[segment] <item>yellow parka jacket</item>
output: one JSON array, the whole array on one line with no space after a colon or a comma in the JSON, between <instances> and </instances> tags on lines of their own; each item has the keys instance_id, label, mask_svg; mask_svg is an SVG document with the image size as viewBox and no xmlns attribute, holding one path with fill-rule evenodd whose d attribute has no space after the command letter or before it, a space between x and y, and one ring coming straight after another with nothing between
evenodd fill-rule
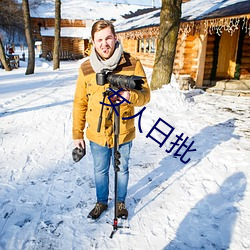
<instances>
[{"instance_id":1,"label":"yellow parka jacket","mask_svg":"<svg viewBox=\"0 0 250 250\"><path fill-rule=\"evenodd\" d=\"M97 131L98 123L101 109L103 100L103 92L110 87L108 83L103 86L97 85L96 80L96 74L92 68L89 59L88 61L83 62L79 70L79 73L76 85L75 95L73 105L73 140L84 138L84 130L87 121L86 137L91 141L103 146L107 146L110 148L114 146L113 121L113 116L110 117L110 107L104 105L101 128L99 134ZM134 106L143 106L149 102L150 98L150 91L143 68L139 60L137 60L124 51L118 66L113 72L114 74L131 75L135 75L144 77L143 79L144 83L142 86L142 90L130 90L130 95L129 104L125 102L120 105L120 127L119 144L131 141L135 138L135 132L134 119L122 120L122 117L130 117L134 115ZM107 97L105 103L110 104L109 100Z\"/></svg>"}]
</instances>

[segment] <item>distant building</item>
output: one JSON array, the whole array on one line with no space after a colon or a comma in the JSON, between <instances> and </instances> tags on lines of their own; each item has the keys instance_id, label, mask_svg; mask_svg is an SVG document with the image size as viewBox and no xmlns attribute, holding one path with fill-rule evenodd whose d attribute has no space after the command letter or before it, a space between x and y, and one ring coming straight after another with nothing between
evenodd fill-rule
<instances>
[{"instance_id":1,"label":"distant building","mask_svg":"<svg viewBox=\"0 0 250 250\"><path fill-rule=\"evenodd\" d=\"M91 25L92 23L91 21L77 20L73 20L61 19L61 39L60 43L61 59L69 59L69 55L74 55L74 58L79 59L84 57L88 47L89 43L90 33L90 29L87 24ZM54 28L55 18L36 18L32 17L33 32L33 36L36 42L39 41L41 42L41 57L46 58L52 55L54 43Z\"/></svg>"},{"instance_id":2,"label":"distant building","mask_svg":"<svg viewBox=\"0 0 250 250\"><path fill-rule=\"evenodd\" d=\"M106 19L114 21L122 15L127 14L140 8L145 8L145 6L122 4L118 4L102 2L75 0L67 1L69 0L62 0L61 9L61 33L60 56L61 59L66 59L73 58L78 59L90 54L91 31L92 23L99 19ZM31 11L31 17L34 41L41 41L41 57L46 58L51 58L53 50L54 40L54 31L55 15L54 11L55 7L53 2L49 1L32 10Z\"/></svg>"}]
</instances>

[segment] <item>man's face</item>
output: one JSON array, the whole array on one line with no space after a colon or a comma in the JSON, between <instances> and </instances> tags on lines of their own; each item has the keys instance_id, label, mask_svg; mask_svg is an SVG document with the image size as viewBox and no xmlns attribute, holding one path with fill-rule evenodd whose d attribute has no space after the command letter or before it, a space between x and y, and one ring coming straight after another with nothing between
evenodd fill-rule
<instances>
[{"instance_id":1,"label":"man's face","mask_svg":"<svg viewBox=\"0 0 250 250\"><path fill-rule=\"evenodd\" d=\"M97 53L104 59L108 59L112 56L115 49L115 45L117 40L116 38L109 27L106 28L101 30L97 32L96 31L94 35L94 39L93 43Z\"/></svg>"}]
</instances>

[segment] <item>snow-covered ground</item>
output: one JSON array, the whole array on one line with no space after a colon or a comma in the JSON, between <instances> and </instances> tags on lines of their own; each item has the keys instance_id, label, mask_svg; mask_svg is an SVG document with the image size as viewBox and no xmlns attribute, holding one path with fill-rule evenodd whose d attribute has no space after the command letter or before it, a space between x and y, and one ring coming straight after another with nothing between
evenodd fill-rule
<instances>
[{"instance_id":1,"label":"snow-covered ground","mask_svg":"<svg viewBox=\"0 0 250 250\"><path fill-rule=\"evenodd\" d=\"M87 144L87 155L78 163L73 163L71 155L73 145L71 137L72 103L77 75L81 61L61 62L61 69L53 72L51 63L37 58L35 74L25 76L25 63L21 61L21 67L8 72L0 70L0 249L8 250L27 249L56 249L61 250L76 249L124 249L128 250L175 249L250 249L250 194L249 190L250 176L250 99L207 94L199 90L179 91L174 81L160 90L152 92L151 101L146 107L141 119L142 133L137 132L137 137L134 141L130 164L130 177L127 201L129 213L128 223L130 228L120 228L112 239L108 238L112 230L113 214L113 172L111 168L110 198L109 209L98 222L91 223L87 221L86 216L95 203L95 193L91 153ZM194 141L192 148L197 150L186 154L182 160L191 159L187 164L182 163L179 156L174 156L177 147L170 153L165 152L182 132L184 140L188 135L187 145ZM157 125L163 132L168 133L169 127L164 121L175 129L162 147L147 135L159 118L163 120ZM151 136L161 141L165 138L155 129ZM149 79L152 70L146 69Z\"/></svg>"}]
</instances>

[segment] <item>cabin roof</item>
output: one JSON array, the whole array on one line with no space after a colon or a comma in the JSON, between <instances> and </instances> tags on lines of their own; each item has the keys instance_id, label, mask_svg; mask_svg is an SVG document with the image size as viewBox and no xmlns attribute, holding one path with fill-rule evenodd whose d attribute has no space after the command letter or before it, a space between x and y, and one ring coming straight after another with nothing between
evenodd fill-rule
<instances>
[{"instance_id":1,"label":"cabin roof","mask_svg":"<svg viewBox=\"0 0 250 250\"><path fill-rule=\"evenodd\" d=\"M140 15L135 16L131 18L121 19L117 21L114 23L116 31L116 32L120 32L125 31L137 29L147 27L154 26L158 26L160 22L160 9L158 8L153 11Z\"/></svg>"},{"instance_id":2,"label":"cabin roof","mask_svg":"<svg viewBox=\"0 0 250 250\"><path fill-rule=\"evenodd\" d=\"M63 37L79 38L84 39L89 39L91 35L91 28L89 27L61 27L61 32L60 36ZM51 27L47 28L41 28L41 30L40 31L42 36L45 36L54 37L54 33L55 29Z\"/></svg>"},{"instance_id":3,"label":"cabin roof","mask_svg":"<svg viewBox=\"0 0 250 250\"><path fill-rule=\"evenodd\" d=\"M61 19L80 20L95 20L103 18L108 20L121 18L122 15L129 14L139 9L145 9L150 7L148 6L128 4L118 4L107 2L98 2L91 0L61 0ZM47 0L41 5L36 8L31 8L30 13L31 17L38 18L55 18L55 5L54 1Z\"/></svg>"},{"instance_id":4,"label":"cabin roof","mask_svg":"<svg viewBox=\"0 0 250 250\"><path fill-rule=\"evenodd\" d=\"M191 1L184 4L183 3L182 16L182 21L193 21L207 19L218 18L238 15L249 14L250 12L250 1L248 0L191 0Z\"/></svg>"},{"instance_id":5,"label":"cabin roof","mask_svg":"<svg viewBox=\"0 0 250 250\"><path fill-rule=\"evenodd\" d=\"M182 12L181 21L183 22L196 21L223 17L243 15L246 14L250 14L250 0L192 0L182 4ZM132 14L130 18L127 14L126 19L122 19L118 20L114 23L117 33L121 32L154 26L159 26L160 22L160 8L156 8L154 9L150 9L150 12L145 13L141 14L137 11L138 15Z\"/></svg>"}]
</instances>

